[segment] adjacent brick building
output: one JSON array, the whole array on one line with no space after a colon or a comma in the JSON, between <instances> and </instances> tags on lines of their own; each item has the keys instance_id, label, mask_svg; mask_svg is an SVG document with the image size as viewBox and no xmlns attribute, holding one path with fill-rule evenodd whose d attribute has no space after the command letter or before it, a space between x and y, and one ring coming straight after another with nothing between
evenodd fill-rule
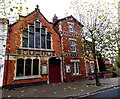
<instances>
[{"instance_id":1,"label":"adjacent brick building","mask_svg":"<svg viewBox=\"0 0 120 99\"><path fill-rule=\"evenodd\" d=\"M86 71L84 59L82 56L83 53L81 41L81 29L83 26L81 23L76 20L73 16L69 16L65 18L61 19L57 19L57 16L54 16L53 21L53 23L49 22L48 21L42 14L40 11L38 5L33 12L26 16L20 16L20 19L15 23L9 26L7 41L6 58L5 63L4 76L4 80L3 82L4 86L14 85L18 86L22 85L50 83L56 83L71 80L80 79L86 76Z\"/></svg>"},{"instance_id":2,"label":"adjacent brick building","mask_svg":"<svg viewBox=\"0 0 120 99\"><path fill-rule=\"evenodd\" d=\"M63 77L64 81L66 81L80 79L84 78L86 75L86 71L85 62L83 56L83 52L84 54L81 41L82 37L81 39L82 29L83 25L79 22L72 16L69 16L61 19L57 19L57 18L56 14L53 19L53 24L54 28L59 35L60 37L62 53L61 52L62 61L63 73Z\"/></svg>"}]
</instances>

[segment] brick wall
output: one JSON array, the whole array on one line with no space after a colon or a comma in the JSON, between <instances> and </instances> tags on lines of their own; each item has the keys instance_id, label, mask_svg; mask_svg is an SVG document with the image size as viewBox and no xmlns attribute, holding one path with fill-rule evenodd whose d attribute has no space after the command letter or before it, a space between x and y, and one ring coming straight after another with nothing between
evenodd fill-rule
<instances>
[{"instance_id":1,"label":"brick wall","mask_svg":"<svg viewBox=\"0 0 120 99\"><path fill-rule=\"evenodd\" d=\"M75 80L80 79L86 77L86 72L85 61L83 57L82 59L83 50L81 40L81 32L82 34L81 30L82 26L79 25L73 17L65 17L67 18L60 19L58 20L58 24L56 24L54 28L55 28L56 32L57 30L59 34L60 34L61 38L62 54L63 52L62 56L63 54L63 69L64 81L67 81L68 79L71 80ZM78 75L73 75L72 66L70 61L72 60L79 60L80 62L80 73L82 74ZM75 52L71 52L70 45L70 39L75 39L76 41L77 47L77 51ZM69 23L72 23L74 26L74 32L70 32L69 29ZM71 67L71 71L70 73L66 73L66 65L70 65ZM60 28L61 26L61 30Z\"/></svg>"}]
</instances>

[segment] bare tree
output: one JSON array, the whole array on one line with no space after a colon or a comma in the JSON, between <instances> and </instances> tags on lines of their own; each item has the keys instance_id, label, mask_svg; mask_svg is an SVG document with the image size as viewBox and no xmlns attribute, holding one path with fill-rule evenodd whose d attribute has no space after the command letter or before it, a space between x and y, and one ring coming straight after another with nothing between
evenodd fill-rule
<instances>
[{"instance_id":1,"label":"bare tree","mask_svg":"<svg viewBox=\"0 0 120 99\"><path fill-rule=\"evenodd\" d=\"M96 81L96 85L100 85L98 78L98 71L97 67L96 58L99 52L103 57L114 56L112 55L116 54L117 47L116 44L115 33L114 31L117 26L117 20L116 22L117 16L117 1L108 2L105 0L73 0L75 1L71 2L71 7L70 5L71 12L73 12L75 17L84 25L82 37L84 41L88 44L91 49L93 54L95 67ZM91 44L90 44L86 41L90 41L93 43Z\"/></svg>"}]
</instances>

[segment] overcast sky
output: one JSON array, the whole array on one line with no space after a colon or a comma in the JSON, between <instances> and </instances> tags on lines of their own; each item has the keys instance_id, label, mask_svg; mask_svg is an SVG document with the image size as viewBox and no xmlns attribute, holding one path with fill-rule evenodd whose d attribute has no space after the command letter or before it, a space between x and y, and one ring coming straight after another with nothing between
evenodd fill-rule
<instances>
[{"instance_id":1,"label":"overcast sky","mask_svg":"<svg viewBox=\"0 0 120 99\"><path fill-rule=\"evenodd\" d=\"M24 6L28 7L28 11L27 12L24 10L25 11L21 11L23 12L22 15L26 15L26 13L31 13L35 9L37 4L39 5L40 12L45 16L48 21L52 22L52 19L55 13L57 15L59 19L67 16L65 15L66 11L64 10L67 10L67 12L70 6L71 1L75 1L73 0L26 0L26 3L23 3L22 5L24 8ZM104 1L109 1L109 2L114 0L106 0ZM11 17L12 15L15 16L14 14L13 14L9 16ZM89 1L93 1L95 0L91 0ZM11 4L16 5L14 3ZM19 0L14 0L17 1ZM71 13L73 12L68 12ZM83 0L81 0L83 1L85 1ZM1 17L1 13L0 15ZM69 13L68 15L70 15ZM12 20L11 18L10 20ZM88 0L85 0L86 1Z\"/></svg>"},{"instance_id":2,"label":"overcast sky","mask_svg":"<svg viewBox=\"0 0 120 99\"><path fill-rule=\"evenodd\" d=\"M40 11L48 20L49 21L51 22L54 15L55 14L59 17L57 18L61 18L65 17L65 9L68 9L71 1L73 0L25 0L27 1L26 4L28 6L29 10L28 11L29 13L33 11L34 11L35 8L38 3Z\"/></svg>"}]
</instances>

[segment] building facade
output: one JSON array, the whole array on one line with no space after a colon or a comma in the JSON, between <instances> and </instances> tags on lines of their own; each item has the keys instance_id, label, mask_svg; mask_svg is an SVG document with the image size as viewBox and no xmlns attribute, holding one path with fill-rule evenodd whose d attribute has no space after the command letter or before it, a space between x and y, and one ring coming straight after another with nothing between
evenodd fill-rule
<instances>
[{"instance_id":1,"label":"building facade","mask_svg":"<svg viewBox=\"0 0 120 99\"><path fill-rule=\"evenodd\" d=\"M52 26L53 26L53 24L47 21L47 20L42 14L40 11L38 5L33 12L26 16L20 16L20 17L19 21L9 26L7 44L6 57L4 73L4 86L9 85L16 85L22 84L22 85L30 83L34 84L43 83L61 82L62 81L61 64L60 58L61 52L59 35L56 33ZM54 76L55 74L56 78L52 76ZM55 82L54 80L53 78L55 78Z\"/></svg>"},{"instance_id":2,"label":"building facade","mask_svg":"<svg viewBox=\"0 0 120 99\"><path fill-rule=\"evenodd\" d=\"M8 20L4 18L0 18L0 87L2 87L3 83L3 78L4 64L5 56L6 42L7 33L8 25Z\"/></svg>"},{"instance_id":3,"label":"building facade","mask_svg":"<svg viewBox=\"0 0 120 99\"><path fill-rule=\"evenodd\" d=\"M61 19L57 19L57 16L54 16L53 21L53 23L49 22L48 21L42 14L39 9L38 5L33 12L26 16L20 16L19 21L11 25L10 26L9 24L7 41L6 56L4 74L4 80L3 82L4 86L19 86L35 84L40 84L57 83L65 81L72 80L81 79L86 77L86 71L84 59L82 56L83 53L81 41L81 30L83 26L83 25L76 20L73 16L69 16L65 18Z\"/></svg>"},{"instance_id":4,"label":"building facade","mask_svg":"<svg viewBox=\"0 0 120 99\"><path fill-rule=\"evenodd\" d=\"M63 80L66 81L71 81L84 78L85 76L86 78L86 73L85 62L83 56L83 50L81 41L82 37L81 39L82 29L83 25L79 22L72 16L70 16L60 19L58 19L56 15L55 15L53 19L53 26L57 33L59 34L61 43L61 47L62 51L61 53L62 59L63 75Z\"/></svg>"}]
</instances>

